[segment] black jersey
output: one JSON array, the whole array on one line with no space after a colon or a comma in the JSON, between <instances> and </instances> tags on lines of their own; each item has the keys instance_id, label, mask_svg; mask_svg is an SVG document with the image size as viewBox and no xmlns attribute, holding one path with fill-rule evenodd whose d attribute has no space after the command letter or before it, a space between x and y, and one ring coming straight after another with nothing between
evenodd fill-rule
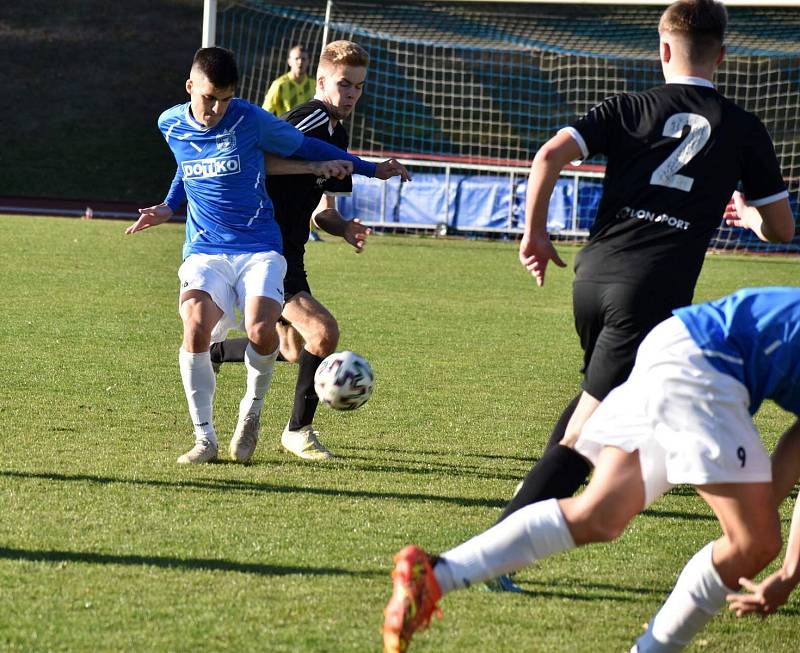
<instances>
[{"instance_id":1,"label":"black jersey","mask_svg":"<svg viewBox=\"0 0 800 653\"><path fill-rule=\"evenodd\" d=\"M352 178L336 179L317 178L313 175L267 175L266 180L267 192L273 203L276 220L280 228L283 239L283 253L289 266L302 265L305 247L309 234L309 221L313 212L317 208L323 193L338 194L348 194L352 192ZM331 129L329 110L320 100L311 100L284 114L281 118L294 125L307 135L330 143L344 150L348 147L349 137L341 122Z\"/></svg>"},{"instance_id":2,"label":"black jersey","mask_svg":"<svg viewBox=\"0 0 800 653\"><path fill-rule=\"evenodd\" d=\"M568 129L580 144L584 155L606 154L607 165L601 202L588 242L576 258L576 279L644 284L656 290L667 287L677 302L690 303L707 247L738 182L749 203L766 204L788 196L771 139L759 119L723 97L714 88L683 79L686 83L672 83L639 93L617 95L602 102Z\"/></svg>"}]
</instances>

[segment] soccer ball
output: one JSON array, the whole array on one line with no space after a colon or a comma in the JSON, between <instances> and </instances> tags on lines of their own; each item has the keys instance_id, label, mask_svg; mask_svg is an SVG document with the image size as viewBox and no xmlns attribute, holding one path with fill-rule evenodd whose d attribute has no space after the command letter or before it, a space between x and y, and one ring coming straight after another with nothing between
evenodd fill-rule
<instances>
[{"instance_id":1,"label":"soccer ball","mask_svg":"<svg viewBox=\"0 0 800 653\"><path fill-rule=\"evenodd\" d=\"M331 354L322 361L316 371L314 379L315 390L321 401L332 408L339 410L353 410L363 405L369 398L372 392L374 377L372 369L365 359L349 350Z\"/></svg>"}]
</instances>

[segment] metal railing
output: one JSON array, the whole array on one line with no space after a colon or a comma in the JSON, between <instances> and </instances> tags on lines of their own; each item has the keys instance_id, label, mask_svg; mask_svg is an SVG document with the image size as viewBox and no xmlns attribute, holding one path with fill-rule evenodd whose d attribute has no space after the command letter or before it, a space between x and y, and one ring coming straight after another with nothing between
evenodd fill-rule
<instances>
[{"instance_id":1,"label":"metal railing","mask_svg":"<svg viewBox=\"0 0 800 653\"><path fill-rule=\"evenodd\" d=\"M422 169L429 171L441 171L444 197L449 198L451 192L453 173L474 172L478 176L490 174L496 177L507 176L507 182L501 182L507 189L509 198L507 219L504 226L459 225L455 219L449 201L445 201L445 213L440 221L435 224L408 222L387 219L387 213L389 186L385 183L381 187L381 197L377 220L363 221L370 226L391 229L415 229L435 231L445 225L448 231L457 232L475 232L521 234L524 226L524 202L514 201L518 194L517 186L520 180L526 179L529 173L529 167L521 165L504 165L435 160L415 159L402 156L397 157L409 170ZM581 228L579 218L579 202L581 181L585 179L599 180L603 178L604 172L595 169L589 170L575 168L562 170L561 177L571 179L572 187L572 203L568 226L557 231L558 236L585 238L588 234L588 228ZM362 156L365 160L377 163L386 159L386 157ZM490 216L491 206L488 202L484 209Z\"/></svg>"}]
</instances>

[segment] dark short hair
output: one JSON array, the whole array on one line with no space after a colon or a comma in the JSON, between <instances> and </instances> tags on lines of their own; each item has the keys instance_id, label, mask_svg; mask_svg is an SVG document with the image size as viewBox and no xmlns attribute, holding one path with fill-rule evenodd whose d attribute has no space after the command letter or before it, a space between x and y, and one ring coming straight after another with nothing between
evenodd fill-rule
<instances>
[{"instance_id":1,"label":"dark short hair","mask_svg":"<svg viewBox=\"0 0 800 653\"><path fill-rule=\"evenodd\" d=\"M203 73L215 88L227 88L237 85L239 78L238 69L233 52L231 50L219 47L205 47L197 50L193 58L192 69L196 69Z\"/></svg>"},{"instance_id":2,"label":"dark short hair","mask_svg":"<svg viewBox=\"0 0 800 653\"><path fill-rule=\"evenodd\" d=\"M668 7L662 15L659 24L659 33L668 33L675 34L686 39L688 57L693 64L706 61L717 56L723 43L728 19L727 11L723 3L715 0L679 0Z\"/></svg>"}]
</instances>

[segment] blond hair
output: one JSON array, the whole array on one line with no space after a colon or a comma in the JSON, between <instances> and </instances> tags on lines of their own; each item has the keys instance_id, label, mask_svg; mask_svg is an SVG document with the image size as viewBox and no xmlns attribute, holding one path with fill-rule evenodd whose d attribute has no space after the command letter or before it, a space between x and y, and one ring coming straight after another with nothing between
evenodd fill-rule
<instances>
[{"instance_id":1,"label":"blond hair","mask_svg":"<svg viewBox=\"0 0 800 653\"><path fill-rule=\"evenodd\" d=\"M352 41L342 40L338 40L330 43L324 47L320 56L318 67L321 70L329 70L338 65L345 65L359 67L367 67L369 63L369 55L362 47Z\"/></svg>"},{"instance_id":2,"label":"blond hair","mask_svg":"<svg viewBox=\"0 0 800 653\"><path fill-rule=\"evenodd\" d=\"M660 35L668 34L675 35L684 42L686 55L690 63L695 64L705 63L717 57L723 44L728 17L726 7L718 0L679 0L668 7L661 16L658 28Z\"/></svg>"}]
</instances>

